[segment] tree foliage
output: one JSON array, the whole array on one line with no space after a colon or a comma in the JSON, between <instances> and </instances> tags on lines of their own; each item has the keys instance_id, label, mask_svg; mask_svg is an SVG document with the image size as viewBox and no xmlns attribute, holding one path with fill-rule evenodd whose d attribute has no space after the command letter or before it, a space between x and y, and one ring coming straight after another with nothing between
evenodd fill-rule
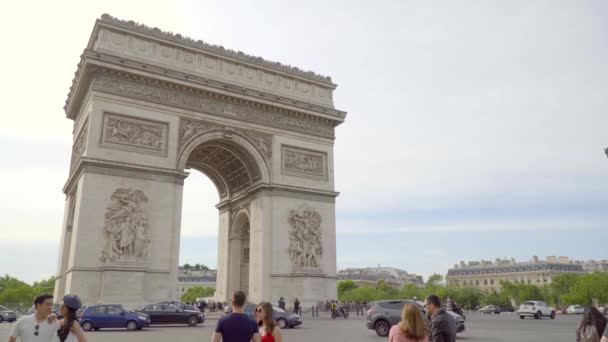
<instances>
[{"instance_id":1,"label":"tree foliage","mask_svg":"<svg viewBox=\"0 0 608 342\"><path fill-rule=\"evenodd\" d=\"M52 294L54 290L55 279L54 277L34 283L32 286L16 278L6 275L0 278L0 304L11 307L18 306L20 305L26 307L31 305L35 296L44 293Z\"/></svg>"},{"instance_id":2,"label":"tree foliage","mask_svg":"<svg viewBox=\"0 0 608 342\"><path fill-rule=\"evenodd\" d=\"M181 299L182 302L194 302L199 298L209 297L213 295L215 293L215 289L208 287L198 286L194 286L190 288L187 291L182 294Z\"/></svg>"}]
</instances>

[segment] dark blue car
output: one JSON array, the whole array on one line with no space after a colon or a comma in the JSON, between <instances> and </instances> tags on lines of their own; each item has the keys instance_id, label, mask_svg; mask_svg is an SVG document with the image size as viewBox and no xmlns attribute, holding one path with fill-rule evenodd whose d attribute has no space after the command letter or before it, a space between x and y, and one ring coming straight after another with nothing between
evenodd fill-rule
<instances>
[{"instance_id":1,"label":"dark blue car","mask_svg":"<svg viewBox=\"0 0 608 342\"><path fill-rule=\"evenodd\" d=\"M98 330L102 328L125 328L131 331L141 329L150 325L150 319L148 315L141 313L135 312L126 308L121 305L92 305L94 306L89 306L84 310L80 319L80 324L83 330L88 331L93 330Z\"/></svg>"}]
</instances>

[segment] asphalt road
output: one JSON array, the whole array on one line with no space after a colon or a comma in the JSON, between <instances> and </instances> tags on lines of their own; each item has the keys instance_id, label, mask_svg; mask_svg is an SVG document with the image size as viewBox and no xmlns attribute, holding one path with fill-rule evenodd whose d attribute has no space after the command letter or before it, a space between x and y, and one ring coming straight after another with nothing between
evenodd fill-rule
<instances>
[{"instance_id":1,"label":"asphalt road","mask_svg":"<svg viewBox=\"0 0 608 342\"><path fill-rule=\"evenodd\" d=\"M575 340L575 328L581 316L559 316L554 320L546 319L538 320L530 319L520 320L517 316L505 314L501 315L484 315L474 314L467 316L466 331L458 336L458 341L517 342L569 342ZM372 330L368 330L365 326L365 320L361 317L351 317L346 320L342 319L332 320L328 317L312 318L305 315L303 326L293 329L285 329L283 333L285 342L322 342L326 341L337 342L352 342L356 341L367 342L387 341L387 338L378 337ZM113 341L120 342L125 341L142 342L169 341L173 342L190 341L209 341L218 318L210 317L203 325L193 328L182 326L156 326L132 333L121 329L112 329L85 333L89 342ZM6 341L13 323L1 323L0 328L0 341Z\"/></svg>"}]
</instances>

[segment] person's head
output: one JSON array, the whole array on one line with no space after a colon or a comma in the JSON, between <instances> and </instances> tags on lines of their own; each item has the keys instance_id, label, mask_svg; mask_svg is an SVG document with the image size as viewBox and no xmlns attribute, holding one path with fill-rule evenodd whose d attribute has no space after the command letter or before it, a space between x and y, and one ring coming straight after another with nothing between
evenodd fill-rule
<instances>
[{"instance_id":1,"label":"person's head","mask_svg":"<svg viewBox=\"0 0 608 342\"><path fill-rule=\"evenodd\" d=\"M405 334L408 338L416 340L421 340L428 335L425 321L421 312L419 308L414 304L409 304L409 303L404 306L401 317L401 320L399 324L399 328L403 334Z\"/></svg>"},{"instance_id":2,"label":"person's head","mask_svg":"<svg viewBox=\"0 0 608 342\"><path fill-rule=\"evenodd\" d=\"M66 340L72 326L76 320L76 313L78 309L82 306L82 303L78 296L68 294L63 297L63 304L60 310L61 314L64 318L64 323L57 333L60 340L62 342Z\"/></svg>"},{"instance_id":3,"label":"person's head","mask_svg":"<svg viewBox=\"0 0 608 342\"><path fill-rule=\"evenodd\" d=\"M584 308L583 321L586 325L593 325L597 327L599 325L605 325L607 320L604 316L596 307L592 306L585 306Z\"/></svg>"},{"instance_id":4,"label":"person's head","mask_svg":"<svg viewBox=\"0 0 608 342\"><path fill-rule=\"evenodd\" d=\"M34 308L36 312L47 316L51 314L53 305L53 296L49 294L42 294L37 296L34 300Z\"/></svg>"},{"instance_id":5,"label":"person's head","mask_svg":"<svg viewBox=\"0 0 608 342\"><path fill-rule=\"evenodd\" d=\"M246 301L246 296L244 292L239 290L234 292L233 293L231 301L232 305L232 306L238 308L242 308L244 305Z\"/></svg>"},{"instance_id":6,"label":"person's head","mask_svg":"<svg viewBox=\"0 0 608 342\"><path fill-rule=\"evenodd\" d=\"M441 303L439 297L435 295L431 295L426 298L425 303L424 305L429 316L434 316L441 308Z\"/></svg>"},{"instance_id":7,"label":"person's head","mask_svg":"<svg viewBox=\"0 0 608 342\"><path fill-rule=\"evenodd\" d=\"M264 326L267 332L272 333L274 329L275 324L273 318L273 308L271 304L267 302L262 302L256 306L255 311L255 318L259 326Z\"/></svg>"}]
</instances>

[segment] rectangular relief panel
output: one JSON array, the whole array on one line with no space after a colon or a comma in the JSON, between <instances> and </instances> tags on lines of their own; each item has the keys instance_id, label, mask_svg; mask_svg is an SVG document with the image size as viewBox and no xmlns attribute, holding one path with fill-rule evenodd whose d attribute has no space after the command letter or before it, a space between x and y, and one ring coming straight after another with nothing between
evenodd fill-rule
<instances>
[{"instance_id":1,"label":"rectangular relief panel","mask_svg":"<svg viewBox=\"0 0 608 342\"><path fill-rule=\"evenodd\" d=\"M167 156L168 152L168 122L163 122L148 120L112 113L104 113L101 140L101 146L104 147Z\"/></svg>"},{"instance_id":2,"label":"rectangular relief panel","mask_svg":"<svg viewBox=\"0 0 608 342\"><path fill-rule=\"evenodd\" d=\"M328 180L327 153L323 152L282 145L281 166L282 174L317 179L324 180Z\"/></svg>"}]
</instances>

